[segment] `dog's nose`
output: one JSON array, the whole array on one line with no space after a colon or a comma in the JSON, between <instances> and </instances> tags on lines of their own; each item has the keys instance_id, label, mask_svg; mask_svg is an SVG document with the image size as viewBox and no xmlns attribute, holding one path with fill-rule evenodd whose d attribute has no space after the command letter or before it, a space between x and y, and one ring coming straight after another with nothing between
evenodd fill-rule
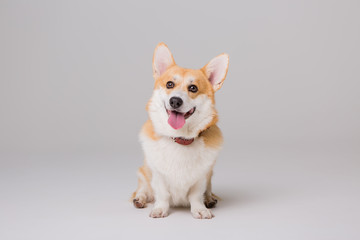
<instances>
[{"instance_id":1,"label":"dog's nose","mask_svg":"<svg viewBox=\"0 0 360 240\"><path fill-rule=\"evenodd\" d=\"M178 108L183 104L183 100L181 98L177 97L171 97L169 101L171 107L175 108L174 109Z\"/></svg>"}]
</instances>

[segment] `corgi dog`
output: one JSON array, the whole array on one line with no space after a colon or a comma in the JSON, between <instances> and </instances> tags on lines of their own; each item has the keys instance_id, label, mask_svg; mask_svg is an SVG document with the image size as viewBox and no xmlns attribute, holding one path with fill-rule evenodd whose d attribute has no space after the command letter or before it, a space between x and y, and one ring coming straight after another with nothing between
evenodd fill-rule
<instances>
[{"instance_id":1,"label":"corgi dog","mask_svg":"<svg viewBox=\"0 0 360 240\"><path fill-rule=\"evenodd\" d=\"M132 197L135 208L144 208L147 203L155 201L149 217L160 218L168 216L170 206L190 206L193 217L199 219L209 219L214 217L210 209L216 205L217 197L211 191L211 180L214 165L223 141L221 132L217 125L218 118L215 106L214 93L221 88L228 71L229 59L228 54L222 54L214 58L201 69L188 69L180 67L176 64L170 50L164 43L159 43L155 49L153 57L153 76L155 80L155 84L152 96L146 107L149 118L143 126L139 136L145 156L144 165L138 169L138 186Z\"/></svg>"}]
</instances>

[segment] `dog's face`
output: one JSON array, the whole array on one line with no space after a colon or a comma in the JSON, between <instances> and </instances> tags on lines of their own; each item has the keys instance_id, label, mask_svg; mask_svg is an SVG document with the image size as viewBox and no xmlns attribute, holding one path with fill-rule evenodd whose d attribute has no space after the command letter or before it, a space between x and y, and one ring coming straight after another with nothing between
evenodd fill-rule
<instances>
[{"instance_id":1,"label":"dog's face","mask_svg":"<svg viewBox=\"0 0 360 240\"><path fill-rule=\"evenodd\" d=\"M182 68L176 65L171 53L165 44L161 43L155 49L153 61L153 71L155 82L154 93L148 104L148 109L150 117L157 132L166 136L191 138L195 137L208 126L217 121L217 114L215 108L214 94L222 85L227 73L228 65L228 55L222 54L212 60L201 69L188 69Z\"/></svg>"}]
</instances>

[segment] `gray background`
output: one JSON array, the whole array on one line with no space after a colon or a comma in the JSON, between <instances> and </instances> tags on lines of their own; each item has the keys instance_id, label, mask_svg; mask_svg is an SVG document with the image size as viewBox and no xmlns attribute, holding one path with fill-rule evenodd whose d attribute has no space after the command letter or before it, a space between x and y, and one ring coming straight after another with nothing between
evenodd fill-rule
<instances>
[{"instance_id":1,"label":"gray background","mask_svg":"<svg viewBox=\"0 0 360 240\"><path fill-rule=\"evenodd\" d=\"M360 83L360 26L360 1L180 1L8 1L0 0L0 239L193 239L360 239L360 200ZM169 45L178 64L183 67L200 68L216 55L226 51L230 56L230 69L223 87L217 94L217 105L220 116L220 125L225 137L225 145L215 168L214 191L223 198L214 211L216 218L206 221L192 219L188 209L174 209L167 219L152 219L148 217L150 209L140 210L133 208L128 200L137 183L135 172L142 162L142 152L136 136L147 115L144 106L151 95L153 84L151 64L154 47L162 41Z\"/></svg>"}]
</instances>

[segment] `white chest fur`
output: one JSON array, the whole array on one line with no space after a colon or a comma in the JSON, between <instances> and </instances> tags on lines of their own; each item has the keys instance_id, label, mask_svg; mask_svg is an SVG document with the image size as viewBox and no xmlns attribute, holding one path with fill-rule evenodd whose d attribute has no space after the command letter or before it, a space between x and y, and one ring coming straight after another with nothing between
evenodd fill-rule
<instances>
[{"instance_id":1,"label":"white chest fur","mask_svg":"<svg viewBox=\"0 0 360 240\"><path fill-rule=\"evenodd\" d=\"M219 149L210 148L206 146L201 138L197 139L190 145L181 145L172 141L172 139L164 137L155 141L142 134L141 133L140 137L145 154L146 161L153 173L162 178L171 196L171 201L172 205L188 205L187 194L192 186L201 179L206 179L206 175L214 163L218 154ZM152 187L156 190L156 186Z\"/></svg>"}]
</instances>

